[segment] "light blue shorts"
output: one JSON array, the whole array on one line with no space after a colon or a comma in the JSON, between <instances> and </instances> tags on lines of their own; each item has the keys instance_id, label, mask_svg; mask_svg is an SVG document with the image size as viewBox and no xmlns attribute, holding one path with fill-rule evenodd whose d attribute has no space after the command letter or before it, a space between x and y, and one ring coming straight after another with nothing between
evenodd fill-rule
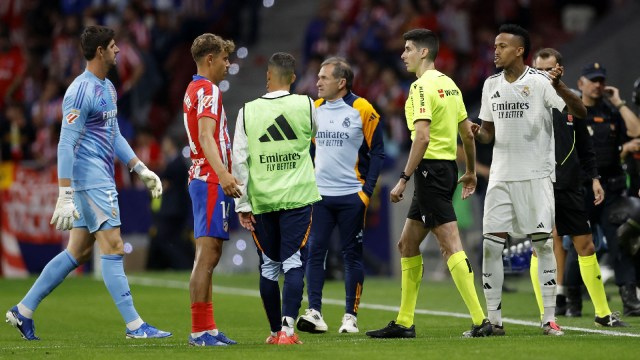
<instances>
[{"instance_id":1,"label":"light blue shorts","mask_svg":"<svg viewBox=\"0 0 640 360\"><path fill-rule=\"evenodd\" d=\"M98 188L94 189L84 190L74 192L74 201L77 209L80 214L80 218L74 221L73 227L82 227L87 228L90 233L94 233L100 230L105 230L121 226L120 214L118 202L118 194L115 188Z\"/></svg>"}]
</instances>

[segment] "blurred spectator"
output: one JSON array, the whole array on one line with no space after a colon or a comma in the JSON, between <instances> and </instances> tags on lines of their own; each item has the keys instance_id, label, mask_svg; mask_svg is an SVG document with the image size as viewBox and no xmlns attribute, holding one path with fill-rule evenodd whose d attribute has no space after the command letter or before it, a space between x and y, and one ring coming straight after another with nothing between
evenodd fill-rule
<instances>
[{"instance_id":1,"label":"blurred spectator","mask_svg":"<svg viewBox=\"0 0 640 360\"><path fill-rule=\"evenodd\" d=\"M25 64L25 57L21 49L12 45L10 37L10 30L4 25L0 23L0 110L3 109L5 104L11 100L22 101L22 96L21 87L26 69Z\"/></svg>"},{"instance_id":2,"label":"blurred spectator","mask_svg":"<svg viewBox=\"0 0 640 360\"><path fill-rule=\"evenodd\" d=\"M16 161L32 159L31 152L31 144L35 138L35 130L27 120L23 106L19 103L12 102L6 104L3 116L0 120L0 134L2 154L1 158L4 160L12 160Z\"/></svg>"},{"instance_id":3,"label":"blurred spectator","mask_svg":"<svg viewBox=\"0 0 640 360\"><path fill-rule=\"evenodd\" d=\"M84 70L84 59L80 51L78 44L78 38L81 31L81 17L74 15L67 15L61 19L61 24L58 24L59 28L55 30L56 35L54 35L51 53L51 59L50 74L56 79L65 87L69 86L75 77Z\"/></svg>"},{"instance_id":4,"label":"blurred spectator","mask_svg":"<svg viewBox=\"0 0 640 360\"><path fill-rule=\"evenodd\" d=\"M62 87L55 78L50 78L45 85L38 101L34 103L31 109L31 115L32 123L36 131L35 140L31 147L34 159L39 167L56 164L57 152L58 135L60 131L60 123L62 116L62 102L63 98Z\"/></svg>"},{"instance_id":5,"label":"blurred spectator","mask_svg":"<svg viewBox=\"0 0 640 360\"><path fill-rule=\"evenodd\" d=\"M144 125L147 119L139 114L141 92L150 91L150 89L140 88L136 87L145 71L145 67L138 46L132 41L131 34L126 27L121 27L115 39L120 50L117 56L116 70L117 74L117 81L113 81L119 97L118 104L119 113L136 125ZM109 79L113 79L110 73Z\"/></svg>"},{"instance_id":6,"label":"blurred spectator","mask_svg":"<svg viewBox=\"0 0 640 360\"><path fill-rule=\"evenodd\" d=\"M318 75L321 65L321 64L324 59L320 56L314 53L309 59L308 63L305 65L303 74L297 79L295 85L296 87L295 92L299 94L304 94L309 96L314 99L318 99L318 91L317 87Z\"/></svg>"},{"instance_id":7,"label":"blurred spectator","mask_svg":"<svg viewBox=\"0 0 640 360\"><path fill-rule=\"evenodd\" d=\"M191 207L187 185L189 167L181 151L181 143L175 136L165 136L162 141L162 151L165 159L164 168L160 173L160 177L163 183L163 193L160 206L154 217L154 229L148 256L147 269L164 269L169 268L177 270L191 269L194 259L194 246L187 233Z\"/></svg>"},{"instance_id":8,"label":"blurred spectator","mask_svg":"<svg viewBox=\"0 0 640 360\"><path fill-rule=\"evenodd\" d=\"M149 127L142 127L137 130L135 142L134 150L140 160L146 164L148 168L157 173L161 167L162 161L162 149L156 138Z\"/></svg>"}]
</instances>

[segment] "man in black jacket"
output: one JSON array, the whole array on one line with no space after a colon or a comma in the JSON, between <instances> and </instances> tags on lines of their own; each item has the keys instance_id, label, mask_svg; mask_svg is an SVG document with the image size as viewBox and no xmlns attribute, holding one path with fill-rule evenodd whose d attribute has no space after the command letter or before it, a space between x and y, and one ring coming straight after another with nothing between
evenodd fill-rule
<instances>
[{"instance_id":1,"label":"man in black jacket","mask_svg":"<svg viewBox=\"0 0 640 360\"><path fill-rule=\"evenodd\" d=\"M618 202L624 199L623 194L627 191L626 175L620 163L624 153L638 151L640 144L629 140L640 135L640 120L626 105L625 101L621 99L619 90L606 84L606 69L598 62L587 64L582 71L582 75L578 81L578 86L582 94L582 100L587 109L588 114L585 119L590 136L593 142L597 162L598 172L602 177L601 182L606 193L606 198L601 205L595 206L586 201L587 210L592 225L598 225L607 241L609 258L615 274L615 282L619 287L625 315L634 316L640 316L640 302L636 294L636 281L635 268L630 254L620 246L616 232L618 226L610 221L610 214ZM587 198L591 190L587 188Z\"/></svg>"},{"instance_id":2,"label":"man in black jacket","mask_svg":"<svg viewBox=\"0 0 640 360\"><path fill-rule=\"evenodd\" d=\"M585 204L585 190L581 185L581 168L591 181L591 193L593 197L593 204L597 206L604 201L604 191L600 183L595 153L586 122L571 115L554 111L553 121L555 142L556 172L556 180L554 184L555 210L554 248L557 264L557 278L558 288L556 314L565 315L566 307L562 302L566 294L563 284L563 277L567 253L562 244L562 236L569 235L578 254L580 273L595 307L595 322L596 326L616 327L627 326L620 319L619 313L612 313L608 305L601 276ZM543 71L549 71L558 65L562 66L562 55L557 51L550 48L539 50L534 56L533 67ZM537 256L532 256L530 271L535 294L542 314L543 308L539 285Z\"/></svg>"},{"instance_id":3,"label":"man in black jacket","mask_svg":"<svg viewBox=\"0 0 640 360\"><path fill-rule=\"evenodd\" d=\"M191 204L187 187L189 166L181 152L181 141L171 134L162 139L162 148L166 166L160 175L165 190L158 210L154 215L155 236L152 236L148 257L147 268L155 270L170 268L176 270L192 269L194 258L194 245L188 235Z\"/></svg>"}]
</instances>

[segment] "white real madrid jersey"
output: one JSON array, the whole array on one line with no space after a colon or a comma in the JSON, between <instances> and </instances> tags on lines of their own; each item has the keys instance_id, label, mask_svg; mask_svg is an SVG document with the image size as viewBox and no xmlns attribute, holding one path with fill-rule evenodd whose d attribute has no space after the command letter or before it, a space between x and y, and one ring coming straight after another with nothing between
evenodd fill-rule
<instances>
[{"instance_id":1,"label":"white real madrid jersey","mask_svg":"<svg viewBox=\"0 0 640 360\"><path fill-rule=\"evenodd\" d=\"M542 178L550 176L555 182L555 165L552 110L562 111L566 105L552 86L546 73L527 67L524 72L514 83L509 83L501 72L486 79L483 87L481 108L479 118L484 121L494 122L495 140L492 163L490 169L490 179L498 181L519 181Z\"/></svg>"}]
</instances>

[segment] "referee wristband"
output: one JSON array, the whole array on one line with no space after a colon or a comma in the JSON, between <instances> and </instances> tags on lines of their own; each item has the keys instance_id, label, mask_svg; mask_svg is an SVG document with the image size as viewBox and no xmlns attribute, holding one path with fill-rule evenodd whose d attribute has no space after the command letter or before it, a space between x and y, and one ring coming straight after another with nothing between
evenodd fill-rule
<instances>
[{"instance_id":1,"label":"referee wristband","mask_svg":"<svg viewBox=\"0 0 640 360\"><path fill-rule=\"evenodd\" d=\"M400 175L400 178L403 179L408 182L409 181L411 177L404 172L403 171Z\"/></svg>"}]
</instances>

